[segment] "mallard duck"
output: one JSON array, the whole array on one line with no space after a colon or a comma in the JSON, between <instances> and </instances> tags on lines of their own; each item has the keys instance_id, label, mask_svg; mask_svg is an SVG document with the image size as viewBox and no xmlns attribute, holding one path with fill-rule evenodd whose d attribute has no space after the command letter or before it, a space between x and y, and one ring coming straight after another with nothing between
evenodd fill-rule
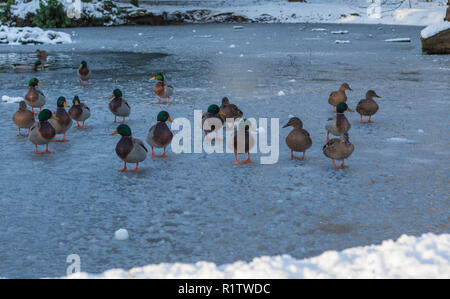
<instances>
[{"instance_id":1,"label":"mallard duck","mask_svg":"<svg viewBox=\"0 0 450 299\"><path fill-rule=\"evenodd\" d=\"M34 113L27 109L27 106L25 101L21 101L19 104L19 109L13 116L13 121L17 126L19 130L19 134L16 136L21 136L28 137L30 132L30 128L34 125L35 121ZM26 129L28 129L27 135L23 135L21 132L21 128Z\"/></svg>"},{"instance_id":2,"label":"mallard duck","mask_svg":"<svg viewBox=\"0 0 450 299\"><path fill-rule=\"evenodd\" d=\"M329 141L325 144L323 148L323 152L325 156L331 159L336 169L337 168L343 168L347 166L344 163L344 159L348 158L354 150L354 146L349 140L349 136L347 132L344 132L340 138L334 138ZM342 164L339 166L336 165L335 160L342 160Z\"/></svg>"},{"instance_id":3,"label":"mallard duck","mask_svg":"<svg viewBox=\"0 0 450 299\"><path fill-rule=\"evenodd\" d=\"M79 96L75 96L73 100L73 104L71 108L69 109L68 113L71 118L77 122L77 124L75 127L79 129L83 129L84 128L85 120L87 120L90 116L91 115L89 107L85 105L86 104L80 102ZM79 122L82 122L82 126L79 125Z\"/></svg>"},{"instance_id":4,"label":"mallard duck","mask_svg":"<svg viewBox=\"0 0 450 299\"><path fill-rule=\"evenodd\" d=\"M303 129L303 124L300 119L296 117L291 117L288 122L283 128L290 126L294 129L290 132L286 138L286 143L291 150L291 159L305 160L305 154L306 150L310 148L312 144L312 141L309 132ZM294 152L304 152L302 158L294 156Z\"/></svg>"},{"instance_id":5,"label":"mallard duck","mask_svg":"<svg viewBox=\"0 0 450 299\"><path fill-rule=\"evenodd\" d=\"M32 112L35 113L36 115L40 113L42 109L42 106L44 106L46 102L46 98L43 93L43 92L37 89L36 86L43 86L43 85L37 78L33 78L28 82L29 88L27 93L25 96L25 100L28 105L32 107ZM39 113L34 112L34 108L40 108Z\"/></svg>"},{"instance_id":6,"label":"mallard duck","mask_svg":"<svg viewBox=\"0 0 450 299\"><path fill-rule=\"evenodd\" d=\"M129 172L138 172L138 164L146 159L148 151L144 144L141 140L132 137L131 130L129 126L124 124L120 124L114 132L110 134L112 136L118 134L122 136L116 146L116 153L124 162L124 168L118 171L123 172L127 171L127 163L136 163L136 168Z\"/></svg>"},{"instance_id":7,"label":"mallard duck","mask_svg":"<svg viewBox=\"0 0 450 299\"><path fill-rule=\"evenodd\" d=\"M45 152L40 152L38 149L38 145L46 145L46 149L45 153L52 153L48 148L48 145L55 136L56 132L55 128L50 124L48 120L51 119L58 120L58 118L52 114L51 110L45 109L39 113L38 119L39 117L39 122L36 122L31 128L29 139L35 146L36 150L36 154L42 154Z\"/></svg>"},{"instance_id":8,"label":"mallard duck","mask_svg":"<svg viewBox=\"0 0 450 299\"><path fill-rule=\"evenodd\" d=\"M150 81L157 80L157 82L154 87L154 93L158 96L159 100L158 99L158 104L161 104L161 98L167 98L166 104L169 104L170 98L173 94L174 90L173 86L171 85L166 84L163 74L160 73L149 79Z\"/></svg>"},{"instance_id":9,"label":"mallard duck","mask_svg":"<svg viewBox=\"0 0 450 299\"><path fill-rule=\"evenodd\" d=\"M56 134L63 134L63 138L61 139L55 139L52 141L57 142L65 142L70 141L66 139L66 132L71 128L72 124L72 120L68 113L66 112L65 107L70 107L67 103L65 98L61 96L61 97L58 98L57 103L57 109L55 114L54 114L58 119L59 120L51 119L49 120L50 124L55 128Z\"/></svg>"},{"instance_id":10,"label":"mallard duck","mask_svg":"<svg viewBox=\"0 0 450 299\"><path fill-rule=\"evenodd\" d=\"M336 107L338 103L347 101L347 96L345 92L347 90L353 91L352 90L348 83L343 83L339 89L338 91L335 91L330 94L328 101L328 103L334 107L335 109L334 111L336 112Z\"/></svg>"},{"instance_id":11,"label":"mallard duck","mask_svg":"<svg viewBox=\"0 0 450 299\"><path fill-rule=\"evenodd\" d=\"M110 99L114 99L109 103L109 108L111 112L115 115L114 122L115 124L117 120L117 116L122 117L123 117L123 123L125 123L125 117L129 117L131 109L128 103L122 97L122 93L120 89L115 89L112 96L110 96Z\"/></svg>"},{"instance_id":12,"label":"mallard duck","mask_svg":"<svg viewBox=\"0 0 450 299\"><path fill-rule=\"evenodd\" d=\"M208 137L208 133L216 132L217 135L217 133L223 126L225 118L225 114L221 111L220 110L219 106L218 106L214 104L209 106L207 112L203 114L202 119L202 128L204 131L206 136L206 140L213 140ZM216 136L216 140L220 140L221 139Z\"/></svg>"},{"instance_id":13,"label":"mallard duck","mask_svg":"<svg viewBox=\"0 0 450 299\"><path fill-rule=\"evenodd\" d=\"M239 165L242 163L246 164L247 163L251 163L252 161L250 158L250 152L256 144L256 140L249 131L256 132L256 131L253 127L250 122L245 119L242 119L238 126L234 131L234 136L229 140L228 147L234 151L235 158L235 162L233 162L233 165ZM240 163L237 158L237 154L244 154L248 152L248 159Z\"/></svg>"},{"instance_id":14,"label":"mallard duck","mask_svg":"<svg viewBox=\"0 0 450 299\"><path fill-rule=\"evenodd\" d=\"M174 122L170 117L169 113L166 111L161 111L157 116L157 123L150 128L146 141L151 146L152 150L152 157L167 157L166 152L166 147L172 142L173 134L167 125L165 121ZM164 148L164 153L160 156L154 154L154 147L159 148Z\"/></svg>"},{"instance_id":15,"label":"mallard duck","mask_svg":"<svg viewBox=\"0 0 450 299\"><path fill-rule=\"evenodd\" d=\"M373 99L374 97L381 98L381 97L377 95L375 91L371 90L368 90L366 94L366 98L360 101L359 102L356 108L356 110L360 115L360 123L365 123L362 118L364 116L369 116L367 123L371 123L371 116L375 114L378 111L379 107L375 100Z\"/></svg>"},{"instance_id":16,"label":"mallard duck","mask_svg":"<svg viewBox=\"0 0 450 299\"><path fill-rule=\"evenodd\" d=\"M45 62L47 60L48 54L46 51L42 51L38 49L37 48L36 53L37 58L39 61L43 61Z\"/></svg>"},{"instance_id":17,"label":"mallard duck","mask_svg":"<svg viewBox=\"0 0 450 299\"><path fill-rule=\"evenodd\" d=\"M86 87L88 86L88 82L91 76L91 72L90 69L89 69L86 61L82 61L80 66L77 72L78 76L78 80L81 86ZM82 82L82 81L86 82L85 84L83 83Z\"/></svg>"},{"instance_id":18,"label":"mallard duck","mask_svg":"<svg viewBox=\"0 0 450 299\"><path fill-rule=\"evenodd\" d=\"M326 140L328 143L329 139L329 133L331 133L336 136L341 136L344 132L348 132L350 130L351 126L351 125L348 120L344 114L345 111L353 112L353 110L349 108L345 102L340 102L336 107L337 112L336 116L328 119L327 122L326 127L325 125L327 132Z\"/></svg>"},{"instance_id":19,"label":"mallard duck","mask_svg":"<svg viewBox=\"0 0 450 299\"><path fill-rule=\"evenodd\" d=\"M243 117L243 113L236 105L232 104L230 104L229 99L225 96L222 100L222 104L220 107L220 111L223 112L225 119L227 123L227 129L233 128L235 120ZM230 123L231 127L228 126L228 123Z\"/></svg>"},{"instance_id":20,"label":"mallard duck","mask_svg":"<svg viewBox=\"0 0 450 299\"><path fill-rule=\"evenodd\" d=\"M39 67L41 67L41 69L44 69L44 67L42 63L38 60L32 64L13 64L14 71L15 70L21 72L28 71L33 72L37 72Z\"/></svg>"}]
</instances>

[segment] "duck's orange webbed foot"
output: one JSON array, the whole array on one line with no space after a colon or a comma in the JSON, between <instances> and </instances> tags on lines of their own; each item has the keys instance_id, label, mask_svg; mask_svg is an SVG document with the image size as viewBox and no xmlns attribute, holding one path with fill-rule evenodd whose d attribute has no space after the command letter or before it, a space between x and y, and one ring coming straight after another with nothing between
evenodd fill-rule
<instances>
[{"instance_id":1,"label":"duck's orange webbed foot","mask_svg":"<svg viewBox=\"0 0 450 299\"><path fill-rule=\"evenodd\" d=\"M131 170L130 171L130 172L137 173L138 171L138 163L136 163L136 168Z\"/></svg>"},{"instance_id":2,"label":"duck's orange webbed foot","mask_svg":"<svg viewBox=\"0 0 450 299\"><path fill-rule=\"evenodd\" d=\"M44 154L44 152L40 152L38 149L37 145L35 145L35 153L38 154Z\"/></svg>"}]
</instances>

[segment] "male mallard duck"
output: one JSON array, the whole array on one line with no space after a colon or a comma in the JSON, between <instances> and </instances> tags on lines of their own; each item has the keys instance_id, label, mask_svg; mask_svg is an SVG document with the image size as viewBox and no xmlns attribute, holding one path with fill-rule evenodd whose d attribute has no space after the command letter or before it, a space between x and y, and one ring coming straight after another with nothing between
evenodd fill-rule
<instances>
[{"instance_id":1,"label":"male mallard duck","mask_svg":"<svg viewBox=\"0 0 450 299\"><path fill-rule=\"evenodd\" d=\"M352 91L348 83L343 83L339 89L338 91L335 91L330 94L328 101L329 104L335 107L335 110L334 110L336 113L336 107L338 103L347 101L347 97L345 91L348 90Z\"/></svg>"},{"instance_id":2,"label":"male mallard duck","mask_svg":"<svg viewBox=\"0 0 450 299\"><path fill-rule=\"evenodd\" d=\"M232 165L239 165L242 163L246 164L247 163L251 163L250 154L251 149L255 146L256 142L255 138L252 135L249 131L256 132L256 131L252 126L250 122L244 119L243 118L239 124L237 129L234 130L234 136L228 144L228 147L234 149L235 161ZM248 159L240 163L237 158L237 154L244 154L248 152Z\"/></svg>"},{"instance_id":3,"label":"male mallard duck","mask_svg":"<svg viewBox=\"0 0 450 299\"><path fill-rule=\"evenodd\" d=\"M41 69L44 69L44 67L42 63L38 60L32 64L13 64L13 65L14 70L21 72L27 71L36 72L38 71L38 67L41 67Z\"/></svg>"},{"instance_id":4,"label":"male mallard duck","mask_svg":"<svg viewBox=\"0 0 450 299\"><path fill-rule=\"evenodd\" d=\"M377 95L375 91L371 90L368 90L366 94L366 98L360 101L359 102L356 108L356 110L360 115L360 123L365 123L362 118L364 114L364 116L369 116L367 123L371 123L371 116L375 114L378 111L379 107L375 100L373 99L374 97L381 98L381 97Z\"/></svg>"},{"instance_id":5,"label":"male mallard duck","mask_svg":"<svg viewBox=\"0 0 450 299\"><path fill-rule=\"evenodd\" d=\"M116 121L117 116L122 117L123 117L123 123L125 123L125 117L129 117L131 109L128 103L122 97L122 93L120 89L115 89L112 96L110 96L110 99L114 98L109 104L109 108L111 112L115 115L114 123L116 123L117 119Z\"/></svg>"},{"instance_id":6,"label":"male mallard duck","mask_svg":"<svg viewBox=\"0 0 450 299\"><path fill-rule=\"evenodd\" d=\"M27 109L27 106L25 101L21 101L19 104L19 109L13 116L13 122L18 126L19 132L18 136L21 136L28 137L30 132L30 128L34 125L35 121L34 113ZM27 135L23 135L21 132L21 128L28 129Z\"/></svg>"},{"instance_id":7,"label":"male mallard duck","mask_svg":"<svg viewBox=\"0 0 450 299\"><path fill-rule=\"evenodd\" d=\"M326 140L328 143L329 139L329 133L331 133L336 136L341 136L344 132L348 132L350 130L351 126L351 125L344 114L345 111L353 112L353 110L349 108L345 102L340 102L336 107L337 112L336 116L328 119L327 122L326 127L325 125L327 132Z\"/></svg>"},{"instance_id":8,"label":"male mallard duck","mask_svg":"<svg viewBox=\"0 0 450 299\"><path fill-rule=\"evenodd\" d=\"M344 159L348 158L354 150L354 146L349 140L349 136L347 132L344 132L340 138L334 138L327 142L323 148L323 152L325 156L331 159L336 169L337 168L342 168L346 167L344 163ZM342 160L342 164L339 166L336 165L335 160Z\"/></svg>"},{"instance_id":9,"label":"male mallard duck","mask_svg":"<svg viewBox=\"0 0 450 299\"><path fill-rule=\"evenodd\" d=\"M51 119L49 120L50 124L55 128L56 134L63 134L63 138L61 139L55 139L52 141L57 142L65 142L70 141L66 139L66 132L71 128L72 124L72 120L68 113L66 112L65 107L69 107L70 106L66 103L66 99L63 97L59 97L57 101L57 109L55 114L54 114L58 119L59 120Z\"/></svg>"},{"instance_id":10,"label":"male mallard duck","mask_svg":"<svg viewBox=\"0 0 450 299\"><path fill-rule=\"evenodd\" d=\"M136 168L129 172L138 172L138 164L146 159L148 151L144 144L141 140L132 137L131 130L129 126L124 124L120 124L114 132L110 134L112 136L118 134L122 136L116 146L116 153L124 162L124 168L118 171L123 172L127 171L127 163L136 163Z\"/></svg>"},{"instance_id":11,"label":"male mallard duck","mask_svg":"<svg viewBox=\"0 0 450 299\"><path fill-rule=\"evenodd\" d=\"M286 138L286 143L291 150L291 159L305 160L305 154L306 150L310 148L312 144L312 141L309 132L303 129L303 124L300 119L296 117L291 117L288 122L283 128L290 126L294 129L290 132ZM294 156L294 152L304 152L302 158Z\"/></svg>"},{"instance_id":12,"label":"male mallard duck","mask_svg":"<svg viewBox=\"0 0 450 299\"><path fill-rule=\"evenodd\" d=\"M167 98L166 104L169 104L170 98L173 94L174 90L173 86L171 85L166 84L163 74L159 73L150 79L150 81L157 80L157 82L154 87L154 93L159 97L158 104L162 103L161 102L161 98Z\"/></svg>"},{"instance_id":13,"label":"male mallard duck","mask_svg":"<svg viewBox=\"0 0 450 299\"><path fill-rule=\"evenodd\" d=\"M235 120L243 117L243 113L236 105L232 104L230 104L229 99L225 96L222 100L222 106L221 104L220 109L224 114L225 119L227 122L227 128L232 128L233 128L234 122ZM229 119L232 126L228 127L228 121Z\"/></svg>"},{"instance_id":14,"label":"male mallard duck","mask_svg":"<svg viewBox=\"0 0 450 299\"><path fill-rule=\"evenodd\" d=\"M56 132L55 128L50 124L48 120L51 119L58 120L57 116L53 116L51 111L47 109L43 109L39 114L38 119L39 117L39 122L36 122L31 128L29 139L35 146L36 150L36 154L42 154L45 152L40 152L38 149L38 145L46 145L46 149L45 153L52 153L48 148L48 145L55 136Z\"/></svg>"},{"instance_id":15,"label":"male mallard duck","mask_svg":"<svg viewBox=\"0 0 450 299\"><path fill-rule=\"evenodd\" d=\"M209 133L216 132L217 135L217 133L223 126L225 118L225 114L221 111L220 110L219 106L218 106L214 104L209 106L207 112L203 114L202 119L202 128L204 131L206 136L206 140L211 140L208 136ZM216 140L219 140L221 138L216 137Z\"/></svg>"},{"instance_id":16,"label":"male mallard duck","mask_svg":"<svg viewBox=\"0 0 450 299\"><path fill-rule=\"evenodd\" d=\"M87 63L86 61L82 61L80 66L77 72L78 76L78 80L81 86L86 87L88 86L88 82L91 76L91 72L87 65ZM86 84L82 83L82 81L86 82Z\"/></svg>"},{"instance_id":17,"label":"male mallard duck","mask_svg":"<svg viewBox=\"0 0 450 299\"><path fill-rule=\"evenodd\" d=\"M152 150L152 157L167 157L166 152L166 147L172 142L173 134L167 125L165 121L174 122L170 117L169 113L165 111L161 111L157 116L157 123L150 128L146 141L151 146ZM154 147L159 148L164 148L164 153L160 156L154 155Z\"/></svg>"},{"instance_id":18,"label":"male mallard duck","mask_svg":"<svg viewBox=\"0 0 450 299\"><path fill-rule=\"evenodd\" d=\"M41 112L42 108L42 106L44 106L46 102L46 98L43 93L43 92L37 89L36 86L44 86L39 81L37 78L32 78L29 82L29 88L27 93L25 96L25 100L28 105L32 107L32 112L37 115ZM38 108L40 109L39 113L34 112L34 108Z\"/></svg>"},{"instance_id":19,"label":"male mallard duck","mask_svg":"<svg viewBox=\"0 0 450 299\"><path fill-rule=\"evenodd\" d=\"M37 48L36 53L37 59L40 61L46 61L48 56L48 53L46 51L42 51L38 49Z\"/></svg>"},{"instance_id":20,"label":"male mallard duck","mask_svg":"<svg viewBox=\"0 0 450 299\"><path fill-rule=\"evenodd\" d=\"M68 113L71 118L77 122L76 128L80 129L84 128L85 119L86 121L90 116L91 115L89 107L85 105L86 104L80 102L79 96L75 96L73 100L73 106L69 109ZM79 125L79 122L82 122L82 126Z\"/></svg>"}]
</instances>

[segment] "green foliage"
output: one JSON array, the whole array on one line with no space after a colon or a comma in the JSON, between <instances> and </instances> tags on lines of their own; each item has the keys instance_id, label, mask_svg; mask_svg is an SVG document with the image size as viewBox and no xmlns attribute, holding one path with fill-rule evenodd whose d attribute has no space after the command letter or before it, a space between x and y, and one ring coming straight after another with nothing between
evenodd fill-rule
<instances>
[{"instance_id":1,"label":"green foliage","mask_svg":"<svg viewBox=\"0 0 450 299\"><path fill-rule=\"evenodd\" d=\"M66 27L71 25L71 20L67 16L63 4L56 0L40 0L40 8L36 11L36 15L32 18L36 26L43 28L47 28Z\"/></svg>"},{"instance_id":2,"label":"green foliage","mask_svg":"<svg viewBox=\"0 0 450 299\"><path fill-rule=\"evenodd\" d=\"M10 13L10 6L14 4L14 0L9 0L5 1L1 1L7 3L1 3L0 6L0 22L1 24L6 23L7 20Z\"/></svg>"}]
</instances>

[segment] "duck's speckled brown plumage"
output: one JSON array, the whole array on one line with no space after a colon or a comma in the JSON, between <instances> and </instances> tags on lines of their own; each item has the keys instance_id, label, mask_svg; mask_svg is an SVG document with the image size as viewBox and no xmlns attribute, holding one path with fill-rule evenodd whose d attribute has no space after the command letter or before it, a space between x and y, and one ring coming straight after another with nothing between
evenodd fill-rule
<instances>
[{"instance_id":1,"label":"duck's speckled brown plumage","mask_svg":"<svg viewBox=\"0 0 450 299\"><path fill-rule=\"evenodd\" d=\"M71 118L76 121L84 121L88 118L90 117L90 109L83 103L78 104L80 105L75 105L75 104L69 109L68 113Z\"/></svg>"},{"instance_id":2,"label":"duck's speckled brown plumage","mask_svg":"<svg viewBox=\"0 0 450 299\"><path fill-rule=\"evenodd\" d=\"M286 138L286 143L291 150L297 152L304 152L312 146L312 140L308 131L304 130L302 121L299 118L295 117L290 119L288 123L285 127L289 126L293 126L293 130L290 132Z\"/></svg>"},{"instance_id":3,"label":"duck's speckled brown plumage","mask_svg":"<svg viewBox=\"0 0 450 299\"><path fill-rule=\"evenodd\" d=\"M323 148L323 152L325 156L331 159L336 160L343 160L347 158L353 153L354 149L354 144L350 143L349 138L347 133L345 133L339 138L334 138L327 142Z\"/></svg>"},{"instance_id":4,"label":"duck's speckled brown plumage","mask_svg":"<svg viewBox=\"0 0 450 299\"><path fill-rule=\"evenodd\" d=\"M56 133L56 131L52 125L47 121L40 121L36 123L35 124L31 129L29 138L31 142L38 145L42 145L47 144L55 137Z\"/></svg>"},{"instance_id":5,"label":"duck's speckled brown plumage","mask_svg":"<svg viewBox=\"0 0 450 299\"><path fill-rule=\"evenodd\" d=\"M379 107L377 103L373 98L376 97L380 98L373 90L369 90L366 94L366 98L359 101L358 106L357 104L356 110L360 115L365 116L371 116L375 114L378 111Z\"/></svg>"},{"instance_id":6,"label":"duck's speckled brown plumage","mask_svg":"<svg viewBox=\"0 0 450 299\"><path fill-rule=\"evenodd\" d=\"M169 97L173 95L173 86L171 85L166 84L164 81L159 81L155 84L154 89L154 91L157 96L161 98L165 98Z\"/></svg>"},{"instance_id":7,"label":"duck's speckled brown plumage","mask_svg":"<svg viewBox=\"0 0 450 299\"><path fill-rule=\"evenodd\" d=\"M80 79L84 81L88 81L89 80L91 76L91 72L89 68L86 65L85 67L81 66L78 70L78 76Z\"/></svg>"},{"instance_id":8,"label":"duck's speckled brown plumage","mask_svg":"<svg viewBox=\"0 0 450 299\"><path fill-rule=\"evenodd\" d=\"M328 102L330 105L335 106L339 103L342 102L346 102L347 100L347 96L345 92L347 90L352 90L348 84L347 83L343 83L339 89L338 91L335 91L331 93L329 97Z\"/></svg>"},{"instance_id":9,"label":"duck's speckled brown plumage","mask_svg":"<svg viewBox=\"0 0 450 299\"><path fill-rule=\"evenodd\" d=\"M22 100L19 104L19 109L13 116L13 121L19 128L23 128L27 129L31 128L34 124L35 123L35 119L34 115L31 111L27 109L26 103Z\"/></svg>"},{"instance_id":10,"label":"duck's speckled brown plumage","mask_svg":"<svg viewBox=\"0 0 450 299\"><path fill-rule=\"evenodd\" d=\"M222 104L220 107L220 111L224 113L225 117L225 119L229 119L230 118L235 119L242 118L243 114L243 113L236 105L232 104L230 104L228 98L226 98L226 97L222 99Z\"/></svg>"},{"instance_id":11,"label":"duck's speckled brown plumage","mask_svg":"<svg viewBox=\"0 0 450 299\"><path fill-rule=\"evenodd\" d=\"M244 133L243 131L242 133L243 128L239 128L234 130L233 147L234 152L240 154L247 153L254 147L255 143L255 139L251 134L247 128ZM243 134L243 135L245 139L245 147L242 143L238 143L239 134Z\"/></svg>"},{"instance_id":12,"label":"duck's speckled brown plumage","mask_svg":"<svg viewBox=\"0 0 450 299\"><path fill-rule=\"evenodd\" d=\"M46 102L46 99L43 93L35 87L30 85L27 93L25 97L25 100L28 105L34 108L38 108L44 106Z\"/></svg>"}]
</instances>

